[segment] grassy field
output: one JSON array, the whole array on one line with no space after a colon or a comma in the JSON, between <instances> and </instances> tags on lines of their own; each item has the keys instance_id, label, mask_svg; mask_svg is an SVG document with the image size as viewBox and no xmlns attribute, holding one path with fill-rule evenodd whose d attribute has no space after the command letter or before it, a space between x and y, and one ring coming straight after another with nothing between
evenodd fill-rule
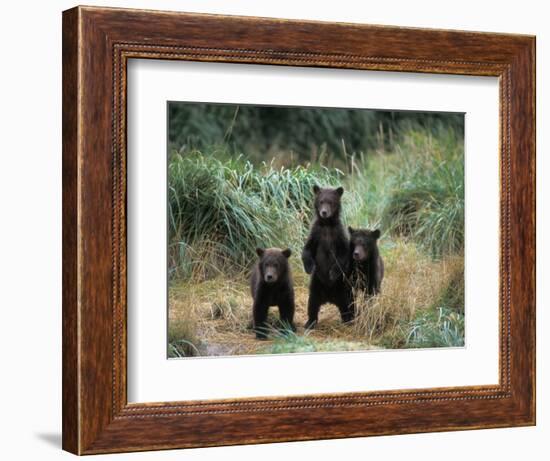
<instances>
[{"instance_id":1,"label":"grassy field","mask_svg":"<svg viewBox=\"0 0 550 461\"><path fill-rule=\"evenodd\" d=\"M169 357L214 355L259 354L425 347L458 346L464 345L464 167L462 134L443 127L434 132L416 127L399 132L389 148L384 143L361 154L348 153L343 142L343 160L336 167L318 157L314 162L281 162L292 155L286 151L268 163L252 162L223 148L172 150L169 165ZM356 319L349 325L342 325L336 307L329 305L322 307L318 329L303 331L306 316L308 276L303 271L300 256L312 215L313 184L344 186L343 220L347 226L381 228L380 251L387 267L381 294L359 306ZM257 246L289 247L294 251L291 259L296 295L296 322L299 330L294 334L283 334L274 328L269 341L257 341L251 328L251 301L248 279Z\"/></svg>"},{"instance_id":2,"label":"grassy field","mask_svg":"<svg viewBox=\"0 0 550 461\"><path fill-rule=\"evenodd\" d=\"M360 305L354 323L343 326L336 306L326 305L322 308L318 328L306 332L302 327L307 318L308 276L302 271L300 258L292 256L292 261L296 295L296 321L298 328L296 334L284 334L274 329L268 341L256 341L251 326L251 298L246 274L231 277L220 276L199 282L191 280L174 282L170 289L169 332L169 353L173 357L204 355L222 355L361 350L377 348L439 347L463 345L464 323L463 298L463 259L457 256L449 256L437 261L421 255L415 247L398 238L381 246L386 263L387 276L384 281L382 294ZM271 315L275 325L277 311L275 307Z\"/></svg>"}]
</instances>

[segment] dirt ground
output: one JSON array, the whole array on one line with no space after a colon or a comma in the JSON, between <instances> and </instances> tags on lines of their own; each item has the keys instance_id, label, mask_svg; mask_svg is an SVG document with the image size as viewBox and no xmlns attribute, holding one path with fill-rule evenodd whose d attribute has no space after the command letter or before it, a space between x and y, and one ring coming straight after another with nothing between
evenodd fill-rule
<instances>
[{"instance_id":1,"label":"dirt ground","mask_svg":"<svg viewBox=\"0 0 550 461\"><path fill-rule=\"evenodd\" d=\"M246 280L216 280L191 285L181 284L171 289L170 308L170 322L174 323L176 330L178 324L195 324L194 335L186 328L191 341L197 349L196 355L218 356L229 355L244 355L268 353L282 353L345 350L365 350L373 347L366 342L358 340L351 326L342 324L337 306L329 304L322 307L319 318L319 323L316 329L306 331L303 327L307 319L307 310L308 288L303 284L295 287L296 305L295 322L297 329L295 334L286 335L276 329L278 311L276 307L270 308L269 322L274 326L268 340L257 340L252 329L252 301Z\"/></svg>"},{"instance_id":2,"label":"dirt ground","mask_svg":"<svg viewBox=\"0 0 550 461\"><path fill-rule=\"evenodd\" d=\"M296 307L295 315L296 333L283 335L275 327L267 341L257 340L252 329L252 302L247 273L231 278L222 275L208 280L172 282L169 291L169 343L173 345L171 356L179 357L192 355L205 356L293 353L302 352L366 350L379 347L381 337L391 340L383 343L393 348L402 347L410 332L404 329L419 311L433 308L434 302L449 290L449 284L457 275L463 277L463 258L454 256L435 261L421 254L416 247L405 242L398 242L385 250L386 275L382 285L382 294L358 305L356 319L350 324L342 324L338 309L333 305L327 304L322 307L316 329L306 331L303 327L307 319L308 284L309 277L301 267L301 262L295 257L292 262ZM270 308L270 318L274 326L278 317L277 308Z\"/></svg>"}]
</instances>

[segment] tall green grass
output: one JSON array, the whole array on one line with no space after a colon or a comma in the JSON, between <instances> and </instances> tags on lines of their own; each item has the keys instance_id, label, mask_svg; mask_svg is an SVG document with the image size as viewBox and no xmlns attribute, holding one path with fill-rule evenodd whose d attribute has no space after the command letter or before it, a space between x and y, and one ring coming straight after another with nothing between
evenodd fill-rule
<instances>
[{"instance_id":1,"label":"tall green grass","mask_svg":"<svg viewBox=\"0 0 550 461\"><path fill-rule=\"evenodd\" d=\"M255 247L289 247L300 252L310 218L314 184L338 184L342 177L342 172L321 167L309 168L301 166L275 169L272 164L255 166L241 157L222 159L196 152L183 155L174 152L169 163L169 190L168 194L169 210L169 264L171 277L198 275L202 278L213 276L221 272L237 272L247 267L256 259Z\"/></svg>"},{"instance_id":2,"label":"tall green grass","mask_svg":"<svg viewBox=\"0 0 550 461\"><path fill-rule=\"evenodd\" d=\"M462 250L464 239L464 165L463 144L455 142L443 142L430 136L426 137L412 132L406 140L405 147L409 151L402 151L398 154L403 165L395 175L392 184L393 188L388 198L384 212L384 221L385 227L399 233L412 236L435 257L447 253L455 253Z\"/></svg>"},{"instance_id":3,"label":"tall green grass","mask_svg":"<svg viewBox=\"0 0 550 461\"><path fill-rule=\"evenodd\" d=\"M357 207L353 223L359 226L372 227L380 226L387 234L405 236L417 243L434 257L462 252L464 242L464 150L461 136L453 130L441 130L438 137L419 131L408 131L392 151L377 152L365 157L352 160L352 175L350 183L355 192L363 198Z\"/></svg>"},{"instance_id":4,"label":"tall green grass","mask_svg":"<svg viewBox=\"0 0 550 461\"><path fill-rule=\"evenodd\" d=\"M348 155L344 171L313 164L276 168L274 162L256 165L240 156L232 156L220 151L172 153L169 163L169 268L171 277L205 279L224 273L237 273L249 267L256 260L255 247L289 247L299 255L305 241L313 211L313 185L343 185L346 191L343 198L343 218L346 224L356 227L380 227L384 235L381 244L391 244L391 236L405 237L436 259L448 254L462 253L464 243L464 150L460 132L449 129L440 131L437 137L423 131L413 130L403 134L392 150L370 151L366 154Z\"/></svg>"}]
</instances>

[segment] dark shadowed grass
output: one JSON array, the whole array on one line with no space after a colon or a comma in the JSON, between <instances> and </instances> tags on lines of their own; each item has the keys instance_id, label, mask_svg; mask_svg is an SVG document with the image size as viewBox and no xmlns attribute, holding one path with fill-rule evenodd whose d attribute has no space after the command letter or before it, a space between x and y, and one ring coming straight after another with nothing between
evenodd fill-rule
<instances>
[{"instance_id":1,"label":"dark shadowed grass","mask_svg":"<svg viewBox=\"0 0 550 461\"><path fill-rule=\"evenodd\" d=\"M405 131L418 131L439 137L442 130L451 129L462 132L464 125L463 114L389 111L374 111L361 109L333 108L259 106L224 104L170 102L168 106L169 116L169 143L171 149L211 151L213 146L218 146L233 155L243 154L254 163L260 164L268 157L284 155L282 165L291 166L296 164L321 163L321 156L325 166L337 166L343 169L347 161L347 153L357 153L377 149L392 150Z\"/></svg>"}]
</instances>

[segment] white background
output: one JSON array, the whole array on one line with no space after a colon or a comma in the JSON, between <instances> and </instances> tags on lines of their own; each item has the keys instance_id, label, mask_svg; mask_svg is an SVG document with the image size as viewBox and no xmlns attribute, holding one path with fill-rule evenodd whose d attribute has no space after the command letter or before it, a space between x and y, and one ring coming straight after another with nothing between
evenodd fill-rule
<instances>
[{"instance_id":1,"label":"white background","mask_svg":"<svg viewBox=\"0 0 550 461\"><path fill-rule=\"evenodd\" d=\"M167 61L133 60L128 65L128 336L128 399L132 402L170 401L216 398L247 397L442 387L457 385L489 385L498 383L498 295L499 111L498 78L366 71ZM166 360L166 310L157 300L167 300L166 259L166 104L167 100L307 106L447 111L465 113L466 229L466 348L307 354ZM218 375L224 376L223 382L211 378Z\"/></svg>"},{"instance_id":2,"label":"white background","mask_svg":"<svg viewBox=\"0 0 550 461\"><path fill-rule=\"evenodd\" d=\"M60 452L61 400L61 17L60 11L75 5L68 1L10 2L3 5L0 26L2 53L0 108L2 130L0 136L0 209L3 217L0 232L0 306L4 315L0 324L0 347L2 363L0 429L2 434L1 455L7 459L68 459L71 455ZM359 2L352 0L333 2L315 2L238 0L154 1L108 1L111 6L120 6L326 20L537 34L538 190L538 316L537 320L538 366L538 423L536 427L308 442L118 455L108 459L193 460L310 458L332 460L336 458L431 460L465 460L483 457L502 460L547 459L550 433L550 379L548 361L550 344L549 339L548 292L542 284L548 269L542 261L550 256L542 237L550 231L548 219L542 212L549 199L550 181L541 180L550 173L542 152L548 152L550 135L542 129L550 124L550 96L545 85L550 77L550 34L544 2L529 0L518 2L463 0L446 4L440 1L414 1ZM102 4L89 0L87 4Z\"/></svg>"}]
</instances>

